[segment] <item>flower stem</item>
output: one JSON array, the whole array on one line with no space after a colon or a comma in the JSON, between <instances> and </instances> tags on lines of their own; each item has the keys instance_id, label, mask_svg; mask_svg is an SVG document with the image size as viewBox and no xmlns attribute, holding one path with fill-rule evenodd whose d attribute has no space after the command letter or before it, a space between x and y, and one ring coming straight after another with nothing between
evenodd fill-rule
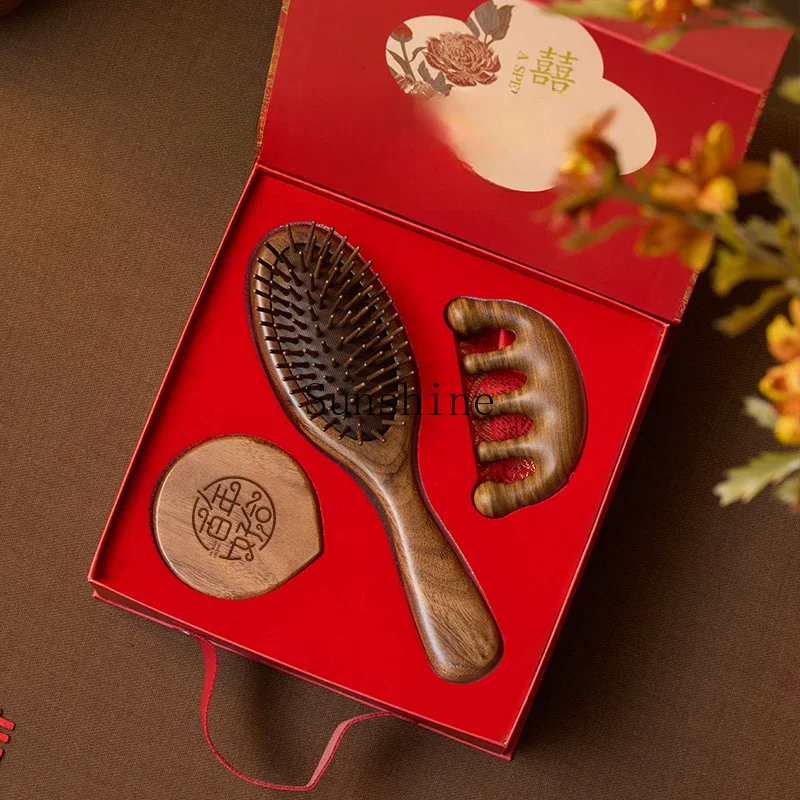
<instances>
[{"instance_id":1,"label":"flower stem","mask_svg":"<svg viewBox=\"0 0 800 800\"><path fill-rule=\"evenodd\" d=\"M752 241L739 224L735 226L735 236L730 236L729 232L721 228L718 222L713 216L700 213L689 213L656 203L650 196L619 179L614 194L619 197L635 204L640 208L649 209L660 214L664 214L679 218L695 229L711 234L731 249L745 252L754 259L763 263L778 264L786 270L788 276L789 272L783 259L777 254Z\"/></svg>"}]
</instances>

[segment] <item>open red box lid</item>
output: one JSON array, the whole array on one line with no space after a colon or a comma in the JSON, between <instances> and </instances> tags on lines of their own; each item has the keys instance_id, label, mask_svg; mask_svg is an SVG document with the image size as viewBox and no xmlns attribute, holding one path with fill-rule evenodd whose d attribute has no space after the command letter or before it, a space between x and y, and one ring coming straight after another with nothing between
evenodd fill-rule
<instances>
[{"instance_id":1,"label":"open red box lid","mask_svg":"<svg viewBox=\"0 0 800 800\"><path fill-rule=\"evenodd\" d=\"M468 0L366 4L353 0L293 0L283 19L283 34L277 41L267 94L259 163L556 276L671 322L680 318L693 284L693 274L673 256L640 263L630 256L637 232L632 229L577 255L561 249L542 212L554 201L553 180L573 132L608 108L618 109L609 135L619 148L623 170L630 173L661 156L679 157L687 152L693 136L721 118L732 124L738 151L742 155L789 36L785 31L732 28L687 35L672 54L648 53L641 44L653 31L637 24L583 23L547 12L526 0L506 4L500 22ZM482 31L481 25L496 30L494 42ZM461 69L466 54L472 72Z\"/></svg>"}]
</instances>

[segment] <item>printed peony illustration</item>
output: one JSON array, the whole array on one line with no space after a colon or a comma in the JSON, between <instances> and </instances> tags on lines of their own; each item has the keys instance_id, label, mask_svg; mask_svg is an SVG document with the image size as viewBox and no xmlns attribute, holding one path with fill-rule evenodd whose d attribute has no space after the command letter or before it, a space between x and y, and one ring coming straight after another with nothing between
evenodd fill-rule
<instances>
[{"instance_id":1,"label":"printed peony illustration","mask_svg":"<svg viewBox=\"0 0 800 800\"><path fill-rule=\"evenodd\" d=\"M492 48L492 44L505 38L509 30L513 9L511 5L497 7L492 0L487 0L476 8L463 25L468 32L447 31L426 37L418 31L419 41L424 40L425 44L414 48L409 52L409 43L413 44L415 32L407 22L402 23L390 35L386 51L391 74L405 93L424 97L449 96L453 87L472 87L494 83L501 66L499 57ZM401 73L394 68L399 66Z\"/></svg>"},{"instance_id":2,"label":"printed peony illustration","mask_svg":"<svg viewBox=\"0 0 800 800\"><path fill-rule=\"evenodd\" d=\"M457 86L464 87L493 83L497 78L497 73L500 69L500 61L490 46L477 39L473 35L461 33L446 32L437 37L432 37L427 40L425 58L430 66L441 71L447 79Z\"/></svg>"}]
</instances>

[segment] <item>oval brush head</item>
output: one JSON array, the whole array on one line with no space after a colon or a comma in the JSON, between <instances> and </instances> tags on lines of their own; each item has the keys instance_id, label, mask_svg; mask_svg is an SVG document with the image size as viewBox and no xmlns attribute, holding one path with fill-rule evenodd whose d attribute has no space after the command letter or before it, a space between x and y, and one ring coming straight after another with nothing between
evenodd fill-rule
<instances>
[{"instance_id":1,"label":"oval brush head","mask_svg":"<svg viewBox=\"0 0 800 800\"><path fill-rule=\"evenodd\" d=\"M375 504L387 530L412 614L430 663L440 677L457 683L483 678L497 663L501 654L501 640L490 611L450 539L430 513L420 485L416 461L417 419L417 376L411 348L396 308L376 273L347 238L313 222L288 224L272 231L260 244L251 263L248 287L253 330L262 360L280 402L297 427L319 448L355 475Z\"/></svg>"},{"instance_id":2,"label":"oval brush head","mask_svg":"<svg viewBox=\"0 0 800 800\"><path fill-rule=\"evenodd\" d=\"M360 258L360 249L349 244L347 238L313 224L286 226L266 239L257 255L252 288L253 306L271 360L284 383L288 384L292 404L330 435L354 440L359 444L374 440L382 441L391 426L406 424L396 419L399 402L413 394L415 372L406 334L391 300L369 262Z\"/></svg>"}]
</instances>

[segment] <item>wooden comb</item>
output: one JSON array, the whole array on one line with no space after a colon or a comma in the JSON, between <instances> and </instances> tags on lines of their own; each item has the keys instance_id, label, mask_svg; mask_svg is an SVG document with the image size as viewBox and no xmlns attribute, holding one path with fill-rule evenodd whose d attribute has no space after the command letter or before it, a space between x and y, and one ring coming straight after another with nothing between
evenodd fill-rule
<instances>
[{"instance_id":1,"label":"wooden comb","mask_svg":"<svg viewBox=\"0 0 800 800\"><path fill-rule=\"evenodd\" d=\"M465 355L462 364L466 374L472 375L499 370L518 370L526 376L526 383L519 389L493 397L491 406L483 410L471 409L474 416L521 414L532 420L534 426L525 436L499 441L480 441L477 446L477 458L482 464L511 458L530 459L535 465L535 473L516 482L506 483L491 480L480 483L474 491L473 501L479 512L488 517L501 517L519 509L545 500L564 486L573 472L582 452L587 426L587 412L584 385L576 358L566 338L553 321L526 305L511 301L460 297L451 301L446 308L446 322L458 337L471 338L485 330L498 329L511 331L517 337L510 345L495 351Z\"/></svg>"},{"instance_id":2,"label":"wooden comb","mask_svg":"<svg viewBox=\"0 0 800 800\"><path fill-rule=\"evenodd\" d=\"M417 460L418 415L414 396L418 397L416 370L411 348L393 302L369 262L341 234L312 222L281 226L266 236L253 257L248 279L252 328L265 369L285 412L312 443L355 476L376 507L386 528L412 615L431 667L443 679L458 683L474 681L489 673L501 658L501 639L492 614L452 541L428 507L419 479Z\"/></svg>"}]
</instances>

